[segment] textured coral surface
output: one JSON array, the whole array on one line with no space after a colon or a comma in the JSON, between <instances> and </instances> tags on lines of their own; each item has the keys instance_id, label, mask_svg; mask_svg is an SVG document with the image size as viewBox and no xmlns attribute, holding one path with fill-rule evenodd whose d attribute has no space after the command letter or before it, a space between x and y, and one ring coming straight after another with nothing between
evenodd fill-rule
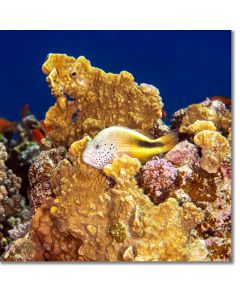
<instances>
[{"instance_id":1,"label":"textured coral surface","mask_svg":"<svg viewBox=\"0 0 240 300\"><path fill-rule=\"evenodd\" d=\"M85 134L93 136L102 129L114 125L123 125L132 128L138 128L150 132L162 114L162 102L157 89L151 85L135 83L133 77L130 73L123 71L119 74L106 73L102 70L91 66L90 62L82 56L76 59L62 54L50 54L42 69L46 76L52 93L57 100L56 104L50 108L46 115L45 123L48 128L48 137L52 139L55 145L69 145L74 141L80 139Z\"/></svg>"},{"instance_id":2,"label":"textured coral surface","mask_svg":"<svg viewBox=\"0 0 240 300\"><path fill-rule=\"evenodd\" d=\"M72 261L231 261L231 110L219 98L207 99L201 103L191 105L176 112L169 127L161 119L163 105L157 89L147 84L137 85L130 73L122 72L117 75L105 72L92 66L84 57L75 58L59 54L50 54L43 66L52 93L56 98L56 103L48 110L45 120L45 129L46 137L42 144L46 147L33 162L29 171L29 189L28 193L32 215L31 220L17 226L8 233L12 243L6 247L3 259L7 261L28 261L41 260ZM116 159L101 170L89 166L82 161L82 154L89 140L103 128L119 124L140 130L158 137L167 133L173 129L179 133L179 143L167 153L157 155L142 165L138 159L124 155ZM0 148L2 155L2 167L5 171L6 152L4 148Z\"/></svg>"},{"instance_id":3,"label":"textured coral surface","mask_svg":"<svg viewBox=\"0 0 240 300\"><path fill-rule=\"evenodd\" d=\"M190 230L202 221L202 211L193 205L180 207L176 199L172 198L167 199L165 203L155 206L137 185L134 175L138 172L141 166L138 160L127 156L123 156L104 168L104 172L87 166L81 161L81 154L89 138L85 137L82 141L73 143L69 150L70 161L65 159L59 163L51 180L55 197L43 204L36 212L32 220L31 233L32 239L38 248L41 244L41 254L47 260L96 260L100 261L133 260L147 261L151 260L185 260L189 259L190 235ZM112 178L115 184L109 189L107 176Z\"/></svg>"},{"instance_id":4,"label":"textured coral surface","mask_svg":"<svg viewBox=\"0 0 240 300\"><path fill-rule=\"evenodd\" d=\"M19 224L24 221L28 218L28 211L25 206L25 200L19 192L21 185L21 179L14 174L12 170L8 168L5 164L7 160L8 156L5 146L0 142L0 254L4 251L4 247L8 244L10 239L14 239L9 235L8 230L14 230L13 227Z\"/></svg>"}]
</instances>

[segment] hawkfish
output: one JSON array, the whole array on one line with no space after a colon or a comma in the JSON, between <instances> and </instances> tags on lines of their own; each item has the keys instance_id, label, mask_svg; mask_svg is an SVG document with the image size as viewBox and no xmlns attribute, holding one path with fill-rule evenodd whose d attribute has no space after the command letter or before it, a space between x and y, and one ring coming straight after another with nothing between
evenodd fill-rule
<instances>
[{"instance_id":1,"label":"hawkfish","mask_svg":"<svg viewBox=\"0 0 240 300\"><path fill-rule=\"evenodd\" d=\"M125 154L131 157L137 158L142 163L146 162L155 155L162 153L168 152L172 148L178 143L178 137L175 132L171 132L170 134L162 136L156 139L153 139L140 132L136 130L120 126L112 126L101 131L91 140L88 143L82 155L82 159L84 163L98 169L102 169L106 165L112 163L114 159L120 157Z\"/></svg>"}]
</instances>

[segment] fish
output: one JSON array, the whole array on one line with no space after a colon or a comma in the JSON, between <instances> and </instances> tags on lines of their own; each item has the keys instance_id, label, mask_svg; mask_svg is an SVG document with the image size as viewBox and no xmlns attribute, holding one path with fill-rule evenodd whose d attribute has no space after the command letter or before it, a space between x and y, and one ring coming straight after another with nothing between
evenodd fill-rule
<instances>
[{"instance_id":1,"label":"fish","mask_svg":"<svg viewBox=\"0 0 240 300\"><path fill-rule=\"evenodd\" d=\"M227 97L223 96L214 96L208 99L211 101L218 100L225 104L225 105L230 106L231 106L231 99Z\"/></svg>"},{"instance_id":2,"label":"fish","mask_svg":"<svg viewBox=\"0 0 240 300\"><path fill-rule=\"evenodd\" d=\"M82 155L82 161L86 164L98 169L102 169L106 165L111 163L116 158L120 157L125 154L132 157L139 159L140 162L143 163L147 161L155 155L162 153L168 152L172 148L178 143L178 137L176 132L172 132L168 135L162 136L156 139L153 139L140 132L136 130L120 126L112 126L101 131L91 140L88 143Z\"/></svg>"},{"instance_id":3,"label":"fish","mask_svg":"<svg viewBox=\"0 0 240 300\"><path fill-rule=\"evenodd\" d=\"M36 128L32 130L32 140L38 143L40 143L41 139L45 137L44 136L40 130Z\"/></svg>"},{"instance_id":4,"label":"fish","mask_svg":"<svg viewBox=\"0 0 240 300\"><path fill-rule=\"evenodd\" d=\"M0 118L0 133L6 133L4 132L14 131L16 130L16 126L17 122L13 122L3 118Z\"/></svg>"}]
</instances>

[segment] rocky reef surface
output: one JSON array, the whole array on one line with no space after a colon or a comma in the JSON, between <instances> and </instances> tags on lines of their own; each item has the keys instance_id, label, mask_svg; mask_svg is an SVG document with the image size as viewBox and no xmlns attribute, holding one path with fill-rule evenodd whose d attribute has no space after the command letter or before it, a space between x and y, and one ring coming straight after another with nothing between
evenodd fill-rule
<instances>
[{"instance_id":1,"label":"rocky reef surface","mask_svg":"<svg viewBox=\"0 0 240 300\"><path fill-rule=\"evenodd\" d=\"M5 166L7 155L5 146L0 143L0 223L9 241L2 242L2 260L7 261L207 261L231 261L231 108L229 104L225 104L222 97L207 98L203 102L191 105L174 113L170 125L166 125L162 119L163 102L158 90L150 84L136 84L132 75L125 71L118 74L112 74L91 66L90 62L83 57L76 58L61 54L50 54L42 68L56 102L47 112L44 122L44 136L38 149L38 153L28 165L28 194L31 216L20 220L13 229L1 224L2 219L6 220L7 215L16 214L23 211L19 206L21 180ZM167 153L155 156L142 165L136 158L125 155L115 160L101 170L90 167L82 161L82 154L89 140L105 127L121 125L140 130L157 138L173 130L179 133L179 143Z\"/></svg>"},{"instance_id":2,"label":"rocky reef surface","mask_svg":"<svg viewBox=\"0 0 240 300\"><path fill-rule=\"evenodd\" d=\"M1 119L0 132L0 256L12 241L25 234L29 226L31 214L29 208L29 203L27 195L29 185L28 172L31 165L40 153L40 144L34 140L33 130L40 130L40 125L38 121L35 117L29 110L27 105L25 105L22 110L22 117L20 121L12 122L5 119Z\"/></svg>"}]
</instances>

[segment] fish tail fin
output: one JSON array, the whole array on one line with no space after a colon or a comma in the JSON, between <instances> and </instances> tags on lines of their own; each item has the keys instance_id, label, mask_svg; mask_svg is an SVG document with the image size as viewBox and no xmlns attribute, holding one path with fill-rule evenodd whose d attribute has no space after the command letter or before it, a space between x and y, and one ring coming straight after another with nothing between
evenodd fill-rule
<instances>
[{"instance_id":1,"label":"fish tail fin","mask_svg":"<svg viewBox=\"0 0 240 300\"><path fill-rule=\"evenodd\" d=\"M161 137L155 140L155 142L160 143L162 144L161 148L161 152L163 153L167 152L171 149L177 144L179 140L178 135L176 131L171 132L171 133Z\"/></svg>"}]
</instances>

